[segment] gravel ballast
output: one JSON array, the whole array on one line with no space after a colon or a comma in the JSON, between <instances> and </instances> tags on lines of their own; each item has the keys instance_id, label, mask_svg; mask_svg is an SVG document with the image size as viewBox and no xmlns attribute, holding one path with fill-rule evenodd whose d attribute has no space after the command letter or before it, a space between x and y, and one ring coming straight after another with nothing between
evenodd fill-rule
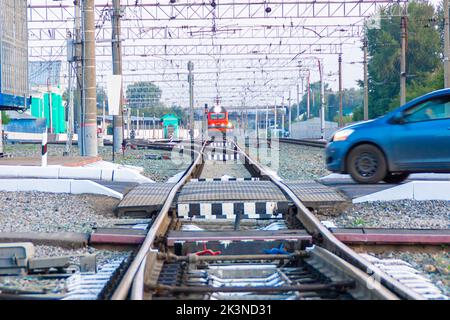
<instances>
[{"instance_id":1,"label":"gravel ballast","mask_svg":"<svg viewBox=\"0 0 450 320\"><path fill-rule=\"evenodd\" d=\"M54 294L65 294L68 292L67 279L63 277L61 278L45 278L30 275L32 276L16 277L0 277L0 288L4 289L15 290L49 293ZM49 246L35 246L35 253L34 258L44 258L66 256L74 257L71 260L74 266L79 265L79 256L83 255L92 254L96 255L97 266L100 267L114 260L125 260L132 252L122 252L103 250L99 250L90 247L76 250L72 250Z\"/></svg>"},{"instance_id":2,"label":"gravel ballast","mask_svg":"<svg viewBox=\"0 0 450 320\"><path fill-rule=\"evenodd\" d=\"M411 264L412 267L424 273L427 277L431 279L432 283L440 289L445 296L450 297L450 253L447 251L443 251L438 253L422 253L400 252L384 252L386 253L375 255L381 259L400 259Z\"/></svg>"},{"instance_id":3,"label":"gravel ballast","mask_svg":"<svg viewBox=\"0 0 450 320\"><path fill-rule=\"evenodd\" d=\"M257 160L259 154L260 163L277 172L278 175L283 179L287 181L308 180L316 180L331 173L326 169L325 158L325 150L321 148L306 146L284 143L273 143L270 152L267 148L266 145L262 144L258 154L255 146L251 146L249 150L251 157L255 160Z\"/></svg>"},{"instance_id":4,"label":"gravel ballast","mask_svg":"<svg viewBox=\"0 0 450 320\"><path fill-rule=\"evenodd\" d=\"M113 211L119 200L103 196L85 195L54 194L34 192L20 192L16 193L8 192L0 192L0 232L32 232L43 233L66 232L91 232L93 227L100 226L110 226L115 217Z\"/></svg>"},{"instance_id":5,"label":"gravel ballast","mask_svg":"<svg viewBox=\"0 0 450 320\"><path fill-rule=\"evenodd\" d=\"M74 260L76 263L78 256L87 255L96 255L97 264L100 265L107 263L111 260L126 257L132 253L130 252L124 252L104 250L99 250L92 247L81 248L73 250L59 247L49 246L35 246L35 251L34 258L43 258L63 256L70 256L75 258Z\"/></svg>"},{"instance_id":6,"label":"gravel ballast","mask_svg":"<svg viewBox=\"0 0 450 320\"><path fill-rule=\"evenodd\" d=\"M363 227L386 228L408 228L431 229L443 229L450 228L450 201L425 201L401 200L399 201L377 202L354 204L337 217L330 217L320 216L321 219L333 221L338 227Z\"/></svg>"},{"instance_id":7,"label":"gravel ballast","mask_svg":"<svg viewBox=\"0 0 450 320\"><path fill-rule=\"evenodd\" d=\"M288 181L303 180L316 180L331 173L326 169L325 160L325 153L324 149L313 147L289 144L285 143L280 143L280 150L279 165L278 173L280 177Z\"/></svg>"}]
</instances>

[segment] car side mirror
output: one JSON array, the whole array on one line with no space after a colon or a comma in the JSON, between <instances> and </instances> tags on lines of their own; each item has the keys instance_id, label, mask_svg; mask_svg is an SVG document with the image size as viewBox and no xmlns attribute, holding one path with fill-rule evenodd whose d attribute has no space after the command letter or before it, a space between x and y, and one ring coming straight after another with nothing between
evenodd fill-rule
<instances>
[{"instance_id":1,"label":"car side mirror","mask_svg":"<svg viewBox=\"0 0 450 320\"><path fill-rule=\"evenodd\" d=\"M398 124L402 124L406 121L405 120L403 112L400 111L400 112L395 113L391 120L392 120L392 123Z\"/></svg>"}]
</instances>

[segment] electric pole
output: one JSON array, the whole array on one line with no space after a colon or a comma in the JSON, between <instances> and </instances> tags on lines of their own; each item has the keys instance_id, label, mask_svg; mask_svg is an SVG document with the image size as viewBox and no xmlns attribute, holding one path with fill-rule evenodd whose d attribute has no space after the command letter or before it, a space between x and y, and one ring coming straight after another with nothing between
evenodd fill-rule
<instances>
[{"instance_id":1,"label":"electric pole","mask_svg":"<svg viewBox=\"0 0 450 320\"><path fill-rule=\"evenodd\" d=\"M48 68L49 74L47 80L47 84L48 104L48 110L49 120L48 118L49 124L49 131L47 131L51 134L53 134L53 113L52 115L53 108L52 97L51 78L51 69L50 64Z\"/></svg>"},{"instance_id":2,"label":"electric pole","mask_svg":"<svg viewBox=\"0 0 450 320\"><path fill-rule=\"evenodd\" d=\"M83 0L82 5L83 27L83 112L81 125L84 133L85 145L84 156L94 157L98 156L97 125L96 87L96 76L95 53L95 0Z\"/></svg>"},{"instance_id":3,"label":"electric pole","mask_svg":"<svg viewBox=\"0 0 450 320\"><path fill-rule=\"evenodd\" d=\"M318 60L319 65L319 69L321 86L321 109L320 113L321 133L321 140L325 140L325 95L324 84L323 71L323 67L320 60Z\"/></svg>"},{"instance_id":4,"label":"electric pole","mask_svg":"<svg viewBox=\"0 0 450 320\"><path fill-rule=\"evenodd\" d=\"M292 131L292 111L291 107L292 109L291 98L291 90L289 88L289 111L288 128L290 134Z\"/></svg>"},{"instance_id":5,"label":"electric pole","mask_svg":"<svg viewBox=\"0 0 450 320\"><path fill-rule=\"evenodd\" d=\"M406 103L406 60L407 30L407 25L406 27L407 22L406 17L404 11L401 18L401 58L400 91L400 104L403 105Z\"/></svg>"},{"instance_id":6,"label":"electric pole","mask_svg":"<svg viewBox=\"0 0 450 320\"><path fill-rule=\"evenodd\" d=\"M340 53L338 58L339 70L339 126L342 127L343 125L343 100L342 81L342 53Z\"/></svg>"},{"instance_id":7,"label":"electric pole","mask_svg":"<svg viewBox=\"0 0 450 320\"><path fill-rule=\"evenodd\" d=\"M450 69L449 58L450 43L449 32L450 34L449 25L449 5L448 0L444 0L443 6L444 14L444 79L445 85L444 83L445 88L446 88L450 87L450 72L449 67Z\"/></svg>"},{"instance_id":8,"label":"electric pole","mask_svg":"<svg viewBox=\"0 0 450 320\"><path fill-rule=\"evenodd\" d=\"M82 119L82 87L83 79L82 56L83 56L82 45L81 19L80 2L81 0L75 0L74 3L75 19L74 23L75 55L75 59L74 63L75 69L75 77L76 81L74 99L74 121L77 121L75 126L78 138L78 146L80 155L84 155L84 143L83 128L81 127Z\"/></svg>"},{"instance_id":9,"label":"electric pole","mask_svg":"<svg viewBox=\"0 0 450 320\"><path fill-rule=\"evenodd\" d=\"M137 120L137 124L136 137L140 136L139 135L140 129L140 112L138 108L136 111L137 112L136 116Z\"/></svg>"},{"instance_id":10,"label":"electric pole","mask_svg":"<svg viewBox=\"0 0 450 320\"><path fill-rule=\"evenodd\" d=\"M69 95L66 108L67 108L67 138L65 150L63 154L65 156L69 156L72 143L74 127L73 118L74 112L73 81L73 68L72 68L75 56L73 49L74 48L73 41L72 33L68 30L67 36L68 50L71 50L68 53L68 89Z\"/></svg>"},{"instance_id":11,"label":"electric pole","mask_svg":"<svg viewBox=\"0 0 450 320\"><path fill-rule=\"evenodd\" d=\"M113 75L122 75L122 59L121 26L121 11L120 0L113 0L112 27L112 48L113 70ZM117 153L121 151L121 146L124 139L123 132L123 87L121 86L120 102L119 107L119 114L113 116L113 125L114 129L113 134L113 152Z\"/></svg>"},{"instance_id":12,"label":"electric pole","mask_svg":"<svg viewBox=\"0 0 450 320\"><path fill-rule=\"evenodd\" d=\"M297 84L296 92L297 94L297 104L296 119L298 120L300 113L299 115L300 111L300 86L301 85ZM302 81L303 82L303 78ZM303 85L303 83L301 84Z\"/></svg>"},{"instance_id":13,"label":"electric pole","mask_svg":"<svg viewBox=\"0 0 450 320\"><path fill-rule=\"evenodd\" d=\"M363 44L364 57L363 61L364 69L364 120L368 120L369 119L368 100L368 52L368 42L366 34L364 37Z\"/></svg>"},{"instance_id":14,"label":"electric pole","mask_svg":"<svg viewBox=\"0 0 450 320\"><path fill-rule=\"evenodd\" d=\"M190 109L189 116L190 135L190 139L193 140L194 138L194 74L193 76L194 64L190 61L189 61L188 65L189 77L188 75L189 89L189 105Z\"/></svg>"},{"instance_id":15,"label":"electric pole","mask_svg":"<svg viewBox=\"0 0 450 320\"><path fill-rule=\"evenodd\" d=\"M276 99L275 102L274 117L274 129L278 129L278 119L277 108Z\"/></svg>"},{"instance_id":16,"label":"electric pole","mask_svg":"<svg viewBox=\"0 0 450 320\"><path fill-rule=\"evenodd\" d=\"M259 127L259 120L258 113L258 109L257 107L255 117L255 121L256 125L255 126L256 136L258 139Z\"/></svg>"},{"instance_id":17,"label":"electric pole","mask_svg":"<svg viewBox=\"0 0 450 320\"><path fill-rule=\"evenodd\" d=\"M311 91L310 74L310 70L308 70L307 83L307 120L311 119L310 118L310 97Z\"/></svg>"}]
</instances>

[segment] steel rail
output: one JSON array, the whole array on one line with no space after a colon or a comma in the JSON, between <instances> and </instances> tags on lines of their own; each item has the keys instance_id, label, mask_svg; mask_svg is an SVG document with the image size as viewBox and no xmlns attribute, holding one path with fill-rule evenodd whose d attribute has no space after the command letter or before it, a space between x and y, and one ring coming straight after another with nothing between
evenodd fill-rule
<instances>
[{"instance_id":1,"label":"steel rail","mask_svg":"<svg viewBox=\"0 0 450 320\"><path fill-rule=\"evenodd\" d=\"M238 293L251 292L258 293L281 292L289 292L293 291L298 292L325 291L333 290L340 291L346 291L355 287L354 281L341 281L327 284L308 284L296 285L274 286L246 286L242 287L238 286L223 287L197 286L190 286L186 287L180 286L170 286L164 285L146 286L146 289L150 290L154 290L158 292L164 292L166 291L174 293L214 293L218 292L229 293Z\"/></svg>"},{"instance_id":2,"label":"steel rail","mask_svg":"<svg viewBox=\"0 0 450 320\"><path fill-rule=\"evenodd\" d=\"M321 148L325 148L327 144L327 141L319 140L300 139L284 138L278 138L280 142L285 143L292 144L309 146Z\"/></svg>"},{"instance_id":3,"label":"steel rail","mask_svg":"<svg viewBox=\"0 0 450 320\"><path fill-rule=\"evenodd\" d=\"M329 251L365 272L383 285L387 287L397 295L405 299L422 300L423 297L388 275L362 257L336 238L308 209L288 186L281 181L272 173L265 169L248 155L246 155L251 165L257 168L260 172L266 176L286 194L294 203L298 210L297 217L306 229L315 239L322 246ZM242 151L238 144L237 148ZM372 289L377 291L377 288Z\"/></svg>"},{"instance_id":4,"label":"steel rail","mask_svg":"<svg viewBox=\"0 0 450 320\"><path fill-rule=\"evenodd\" d=\"M272 141L277 140L282 143L292 144L308 146L320 148L326 148L328 142L323 140L303 139L283 138L273 138ZM259 141L268 141L271 139L264 138L260 138ZM250 138L250 140L254 141L259 139L255 138ZM259 129L262 130L264 129Z\"/></svg>"},{"instance_id":5,"label":"steel rail","mask_svg":"<svg viewBox=\"0 0 450 320\"><path fill-rule=\"evenodd\" d=\"M142 275L145 268L147 255L150 251L157 234L164 220L168 214L172 204L178 192L181 188L188 180L196 168L201 162L205 145L203 145L201 152L197 152L197 158L186 171L185 173L178 183L173 187L166 200L164 205L153 224L146 237L145 240L135 258L130 265L115 291L111 299L114 300L126 300L135 279L138 281L134 286L133 292L135 293L139 291L143 292L143 276L136 277L137 274Z\"/></svg>"}]
</instances>

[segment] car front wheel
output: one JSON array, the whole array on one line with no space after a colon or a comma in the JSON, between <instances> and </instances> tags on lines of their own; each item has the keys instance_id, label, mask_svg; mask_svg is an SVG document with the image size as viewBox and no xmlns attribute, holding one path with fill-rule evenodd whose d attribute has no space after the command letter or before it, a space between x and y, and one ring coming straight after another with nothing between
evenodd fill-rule
<instances>
[{"instance_id":1,"label":"car front wheel","mask_svg":"<svg viewBox=\"0 0 450 320\"><path fill-rule=\"evenodd\" d=\"M387 165L383 153L376 146L368 144L360 145L354 148L349 154L347 162L347 169L351 176L356 182L364 184L373 184L377 183L385 178L387 173Z\"/></svg>"}]
</instances>

